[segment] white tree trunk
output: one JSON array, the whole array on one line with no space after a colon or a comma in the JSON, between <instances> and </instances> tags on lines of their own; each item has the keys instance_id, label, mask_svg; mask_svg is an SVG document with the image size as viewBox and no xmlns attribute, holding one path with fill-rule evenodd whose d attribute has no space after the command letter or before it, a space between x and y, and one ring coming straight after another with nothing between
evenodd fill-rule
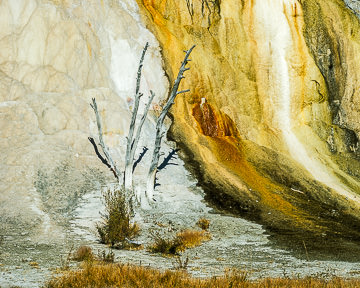
<instances>
[{"instance_id":1,"label":"white tree trunk","mask_svg":"<svg viewBox=\"0 0 360 288\"><path fill-rule=\"evenodd\" d=\"M147 179L146 193L146 197L147 199L150 203L153 202L153 199L155 180L157 169L157 168L149 172Z\"/></svg>"},{"instance_id":2,"label":"white tree trunk","mask_svg":"<svg viewBox=\"0 0 360 288\"><path fill-rule=\"evenodd\" d=\"M124 180L124 186L126 190L130 190L132 189L133 177L133 173L132 169L133 169L132 161L128 162L130 163L126 163L125 169Z\"/></svg>"},{"instance_id":3,"label":"white tree trunk","mask_svg":"<svg viewBox=\"0 0 360 288\"><path fill-rule=\"evenodd\" d=\"M161 141L164 134L162 131L163 122L169 110L173 104L176 96L182 93L189 92L190 90L178 91L179 86L181 81L184 77L183 75L185 71L189 70L191 68L186 68L187 63L189 62L188 58L193 49L194 49L195 45L186 51L185 50L186 54L181 66L168 100L158 118L156 126L156 134L155 143L152 160L148 174L147 179L147 188L146 192L148 200L151 202L153 201L153 197L156 177L157 168L160 156Z\"/></svg>"},{"instance_id":4,"label":"white tree trunk","mask_svg":"<svg viewBox=\"0 0 360 288\"><path fill-rule=\"evenodd\" d=\"M134 159L133 158L134 153L133 150L136 150L136 147L134 138L134 134L136 121L140 100L143 94L141 92L140 94L141 73L143 65L145 54L149 45L147 42L142 53L138 68L136 84L135 95L135 99L130 126L129 127L129 132L127 138L127 146L125 159L125 163L124 184L126 189L130 191L132 190L132 168Z\"/></svg>"}]
</instances>

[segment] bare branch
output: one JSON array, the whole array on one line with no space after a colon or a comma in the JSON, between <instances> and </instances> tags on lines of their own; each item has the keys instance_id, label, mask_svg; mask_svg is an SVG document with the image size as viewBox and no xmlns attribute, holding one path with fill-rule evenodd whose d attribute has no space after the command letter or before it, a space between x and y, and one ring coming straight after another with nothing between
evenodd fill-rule
<instances>
[{"instance_id":1,"label":"bare branch","mask_svg":"<svg viewBox=\"0 0 360 288\"><path fill-rule=\"evenodd\" d=\"M190 89L185 89L187 90L183 90L176 93L178 95L183 93L190 92Z\"/></svg>"},{"instance_id":2,"label":"bare branch","mask_svg":"<svg viewBox=\"0 0 360 288\"><path fill-rule=\"evenodd\" d=\"M108 147L105 144L103 140L103 133L102 128L100 115L97 108L97 104L95 98L92 98L92 104L89 105L93 108L93 109L95 113L99 136L99 143L105 156L106 160L107 164L102 160L105 160L100 154L101 153L96 153L100 159L104 164L110 168L114 174L114 175L119 181L120 177L120 173L109 153ZM95 151L96 152L97 148L95 142L92 142L89 137L89 141L93 144ZM100 158L99 155L102 157Z\"/></svg>"},{"instance_id":3,"label":"bare branch","mask_svg":"<svg viewBox=\"0 0 360 288\"><path fill-rule=\"evenodd\" d=\"M138 140L136 142L134 138L134 134L135 126L140 102L140 98L144 95L139 92L140 88L141 80L142 69L145 55L147 50L149 46L148 42L147 42L142 52L138 68L136 84L135 93L135 101L132 113L131 123L130 123L128 136L127 139L127 146L125 160L125 171L124 178L125 188L128 189L132 188L132 169L134 158L133 156L137 147Z\"/></svg>"},{"instance_id":4,"label":"bare branch","mask_svg":"<svg viewBox=\"0 0 360 288\"><path fill-rule=\"evenodd\" d=\"M136 134L134 140L134 149L132 149L130 159L134 160L134 155L136 151L135 151L137 146L140 139L140 136L143 125L144 124L150 107L153 100L155 96L155 94L154 92L150 90L151 95L149 100L146 106L143 114L137 129Z\"/></svg>"},{"instance_id":5,"label":"bare branch","mask_svg":"<svg viewBox=\"0 0 360 288\"><path fill-rule=\"evenodd\" d=\"M96 144L94 139L92 137L88 137L89 142L92 144L96 154L100 160L101 160L104 165L106 165L110 170L111 168L110 164L107 161L101 154L98 150L98 148Z\"/></svg>"}]
</instances>

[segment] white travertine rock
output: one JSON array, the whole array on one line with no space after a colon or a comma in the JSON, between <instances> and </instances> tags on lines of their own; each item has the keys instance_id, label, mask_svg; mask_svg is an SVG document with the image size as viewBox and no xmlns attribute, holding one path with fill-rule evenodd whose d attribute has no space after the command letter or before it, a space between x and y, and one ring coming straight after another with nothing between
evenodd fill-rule
<instances>
[{"instance_id":1,"label":"white travertine rock","mask_svg":"<svg viewBox=\"0 0 360 288\"><path fill-rule=\"evenodd\" d=\"M83 191L83 183L88 183L86 179L94 178L91 185L85 184L86 189L94 189L97 176L84 176L99 168L106 173L104 177L112 177L97 158L87 137L91 136L97 139L97 131L94 114L89 105L93 97L97 98L103 121L105 139L115 155L121 157L117 161L122 161L124 148L119 146L127 132L130 115L128 105L134 93L137 67L141 52L146 42L150 42L150 48L145 63L141 88L145 95L141 101L146 101L149 89L153 89L157 95L156 102L167 94L167 80L162 69L162 62L157 42L153 35L145 29L136 12L138 8L135 1L84 1L6 0L0 2L0 146L2 152L0 158L0 221L16 221L18 229L24 225L31 225L38 229L38 237L49 236L56 227L55 203L59 198L47 194L50 186L56 195L65 181L76 191ZM50 183L48 177L57 173L59 178ZM68 197L73 196L70 191Z\"/></svg>"}]
</instances>

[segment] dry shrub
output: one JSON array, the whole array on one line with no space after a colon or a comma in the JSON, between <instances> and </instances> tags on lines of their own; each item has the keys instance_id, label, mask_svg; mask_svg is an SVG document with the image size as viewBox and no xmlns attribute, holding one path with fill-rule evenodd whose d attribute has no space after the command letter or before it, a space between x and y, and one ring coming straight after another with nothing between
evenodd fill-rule
<instances>
[{"instance_id":1,"label":"dry shrub","mask_svg":"<svg viewBox=\"0 0 360 288\"><path fill-rule=\"evenodd\" d=\"M185 230L177 234L176 238L182 243L185 248L192 248L198 246L202 244L202 242L207 241L211 239L210 233L204 231L200 231L188 229Z\"/></svg>"},{"instance_id":2,"label":"dry shrub","mask_svg":"<svg viewBox=\"0 0 360 288\"><path fill-rule=\"evenodd\" d=\"M158 234L153 234L152 236L154 239L154 243L148 247L150 252L157 253L172 255L178 255L180 251L181 253L185 248L180 241L176 237L173 239L167 239L162 237Z\"/></svg>"},{"instance_id":3,"label":"dry shrub","mask_svg":"<svg viewBox=\"0 0 360 288\"><path fill-rule=\"evenodd\" d=\"M360 279L349 280L338 278L327 280L314 278L296 279L286 279L270 278L255 280L247 280L246 273L239 271L231 271L223 276L207 278L195 278L183 271L162 271L137 266L118 264L110 264L108 265L86 265L81 271L72 271L51 280L44 286L47 288L79 288L87 287L98 288L102 287L153 288L169 287L176 288L227 288L232 287L245 288L265 287L270 288L274 287L279 288L335 288L360 287Z\"/></svg>"},{"instance_id":4,"label":"dry shrub","mask_svg":"<svg viewBox=\"0 0 360 288\"><path fill-rule=\"evenodd\" d=\"M201 245L202 242L210 240L211 238L210 234L204 231L200 231L187 229L181 232L180 232L172 239L167 239L163 237L158 234L153 234L154 242L149 248L150 251L154 253L159 253L173 255L177 255L182 252L187 248L192 248Z\"/></svg>"},{"instance_id":5,"label":"dry shrub","mask_svg":"<svg viewBox=\"0 0 360 288\"><path fill-rule=\"evenodd\" d=\"M210 220L209 220L205 218L200 218L196 224L199 227L203 230L208 230L210 225Z\"/></svg>"},{"instance_id":6,"label":"dry shrub","mask_svg":"<svg viewBox=\"0 0 360 288\"><path fill-rule=\"evenodd\" d=\"M94 260L94 255L91 248L88 246L80 246L77 250L77 251L72 254L72 259L76 261L90 261Z\"/></svg>"},{"instance_id":7,"label":"dry shrub","mask_svg":"<svg viewBox=\"0 0 360 288\"><path fill-rule=\"evenodd\" d=\"M105 203L105 214L102 215L103 221L99 223L98 222L96 226L100 239L101 243L110 245L111 247L120 248L126 248L128 240L132 239L138 235L140 230L138 225L135 223L132 224L130 214L125 204L124 189L120 190L114 190L116 191L107 190L103 195Z\"/></svg>"}]
</instances>

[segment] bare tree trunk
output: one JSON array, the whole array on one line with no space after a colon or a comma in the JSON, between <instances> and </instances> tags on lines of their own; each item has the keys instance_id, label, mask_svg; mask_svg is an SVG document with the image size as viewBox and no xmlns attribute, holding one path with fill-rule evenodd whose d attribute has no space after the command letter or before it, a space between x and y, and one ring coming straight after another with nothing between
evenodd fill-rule
<instances>
[{"instance_id":1,"label":"bare tree trunk","mask_svg":"<svg viewBox=\"0 0 360 288\"><path fill-rule=\"evenodd\" d=\"M136 121L140 100L143 94L139 92L140 88L141 77L141 73L143 65L144 57L149 45L147 42L142 53L138 68L136 84L135 99L134 107L133 108L131 121L127 138L127 146L125 159L125 163L124 184L126 190L131 191L132 189L132 182L134 155L135 151L137 147L138 140L134 139L134 133ZM140 137L140 133L140 132L136 134ZM133 193L132 191L128 193ZM140 130L141 132L141 127Z\"/></svg>"},{"instance_id":2,"label":"bare tree trunk","mask_svg":"<svg viewBox=\"0 0 360 288\"><path fill-rule=\"evenodd\" d=\"M163 122L169 110L173 104L176 96L183 93L191 91L189 90L178 91L179 86L182 79L185 78L183 75L185 71L189 70L191 68L186 68L187 63L190 61L188 58L195 46L194 44L189 50L185 51L186 53L184 60L181 66L168 100L157 120L156 128L156 132L155 145L153 153L152 160L148 174L147 181L147 185L146 192L148 200L152 202L155 183L158 164L160 156L160 150L162 137L164 136L165 132L162 132Z\"/></svg>"},{"instance_id":3,"label":"bare tree trunk","mask_svg":"<svg viewBox=\"0 0 360 288\"><path fill-rule=\"evenodd\" d=\"M139 139L140 141L141 132L143 125L144 124L150 107L153 100L155 96L155 94L154 92L150 90L151 95L146 106L143 114L141 119L139 123L133 143L133 148L131 151L130 158L133 159L136 151L136 147L138 146Z\"/></svg>"},{"instance_id":4,"label":"bare tree trunk","mask_svg":"<svg viewBox=\"0 0 360 288\"><path fill-rule=\"evenodd\" d=\"M122 185L121 180L122 182L121 174L120 170L116 167L115 163L111 157L109 151L108 147L106 145L103 140L103 133L102 129L101 118L97 108L97 104L95 98L93 98L92 101L93 103L89 105L93 108L93 109L95 113L99 136L99 143L105 156L105 158L101 155L97 148L97 146L93 138L89 137L89 140L92 144L94 148L95 152L99 158L103 163L105 165L110 168L114 175L118 181L120 187ZM127 212L129 215L133 214L133 207L131 199L131 197L129 197L128 193L125 192L125 208Z\"/></svg>"}]
</instances>

